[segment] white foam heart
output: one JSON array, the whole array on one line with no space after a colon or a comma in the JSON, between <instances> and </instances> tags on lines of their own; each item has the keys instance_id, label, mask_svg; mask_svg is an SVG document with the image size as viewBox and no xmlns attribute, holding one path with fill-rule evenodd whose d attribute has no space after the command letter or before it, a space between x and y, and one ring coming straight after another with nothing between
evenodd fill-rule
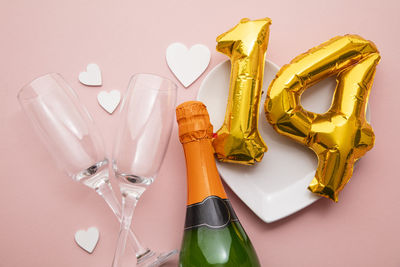
<instances>
[{"instance_id":1,"label":"white foam heart","mask_svg":"<svg viewBox=\"0 0 400 267\"><path fill-rule=\"evenodd\" d=\"M83 84L90 86L100 86L102 85L102 81L101 72L99 66L96 64L92 63L87 65L86 72L80 72L79 77L79 81Z\"/></svg>"},{"instance_id":2,"label":"white foam heart","mask_svg":"<svg viewBox=\"0 0 400 267\"><path fill-rule=\"evenodd\" d=\"M75 233L75 240L78 245L89 253L93 252L98 242L99 238L99 230L95 227L90 227L87 231L83 230L80 230Z\"/></svg>"},{"instance_id":3,"label":"white foam heart","mask_svg":"<svg viewBox=\"0 0 400 267\"><path fill-rule=\"evenodd\" d=\"M100 92L97 97L99 103L101 107L105 109L108 113L112 114L119 104L121 99L121 93L117 90L113 90L109 92L103 91Z\"/></svg>"},{"instance_id":4,"label":"white foam heart","mask_svg":"<svg viewBox=\"0 0 400 267\"><path fill-rule=\"evenodd\" d=\"M209 64L210 60L210 50L205 45L199 44L193 45L189 50L185 45L181 43L173 43L168 46L166 53L166 60L169 67L174 74L181 83L186 87L192 84L205 70Z\"/></svg>"}]
</instances>

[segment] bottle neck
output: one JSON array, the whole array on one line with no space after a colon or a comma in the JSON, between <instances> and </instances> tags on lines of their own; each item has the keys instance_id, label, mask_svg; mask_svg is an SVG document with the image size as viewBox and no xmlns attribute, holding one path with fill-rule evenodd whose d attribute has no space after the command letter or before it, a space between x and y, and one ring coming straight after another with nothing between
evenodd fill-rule
<instances>
[{"instance_id":1,"label":"bottle neck","mask_svg":"<svg viewBox=\"0 0 400 267\"><path fill-rule=\"evenodd\" d=\"M201 139L196 141L190 142L183 144L186 161L187 171L187 186L188 188L187 205L190 205L202 202L205 199L210 196L216 196L224 199L228 199L219 176L214 157L214 150L212 146L212 139Z\"/></svg>"}]
</instances>

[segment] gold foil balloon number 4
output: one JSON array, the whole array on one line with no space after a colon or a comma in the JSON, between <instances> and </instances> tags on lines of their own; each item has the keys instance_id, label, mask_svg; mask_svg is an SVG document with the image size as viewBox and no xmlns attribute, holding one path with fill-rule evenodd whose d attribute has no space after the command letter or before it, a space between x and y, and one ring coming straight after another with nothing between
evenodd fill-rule
<instances>
[{"instance_id":1,"label":"gold foil balloon number 4","mask_svg":"<svg viewBox=\"0 0 400 267\"><path fill-rule=\"evenodd\" d=\"M265 54L268 46L269 28L271 21L268 17L264 19L251 21L248 19L242 19L239 24L227 32L221 35L217 39L217 50L229 56L231 60L231 70L228 102L223 125L217 132L217 136L212 143L219 160L225 162L231 162L245 164L252 164L262 159L263 155L267 148L258 131L258 120L265 61Z\"/></svg>"},{"instance_id":2,"label":"gold foil balloon number 4","mask_svg":"<svg viewBox=\"0 0 400 267\"><path fill-rule=\"evenodd\" d=\"M293 59L290 64L283 66L269 86L265 107L266 116L268 121L277 132L303 144L312 149L318 155L318 165L315 176L309 187L310 191L338 202L338 194L352 176L354 163L374 146L374 132L365 117L367 103L377 64L380 60L379 52L373 43L355 35L347 35L334 38ZM330 109L325 114L318 114L307 111L301 106L300 99L302 94L307 88L332 75L337 75L337 84Z\"/></svg>"}]
</instances>

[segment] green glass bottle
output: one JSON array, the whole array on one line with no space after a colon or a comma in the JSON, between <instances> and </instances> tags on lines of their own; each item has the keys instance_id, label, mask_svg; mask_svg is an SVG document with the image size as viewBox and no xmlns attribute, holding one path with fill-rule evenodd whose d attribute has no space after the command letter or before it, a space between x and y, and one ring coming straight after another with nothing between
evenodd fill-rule
<instances>
[{"instance_id":1,"label":"green glass bottle","mask_svg":"<svg viewBox=\"0 0 400 267\"><path fill-rule=\"evenodd\" d=\"M226 195L216 167L212 142L212 126L205 105L197 101L192 101L184 103L177 107L176 111L179 128L179 137L184 149L187 169L188 192L186 217L184 235L180 255L180 267L205 267L210 266L217 267L256 267L260 266L259 260L250 240L239 221Z\"/></svg>"}]
</instances>

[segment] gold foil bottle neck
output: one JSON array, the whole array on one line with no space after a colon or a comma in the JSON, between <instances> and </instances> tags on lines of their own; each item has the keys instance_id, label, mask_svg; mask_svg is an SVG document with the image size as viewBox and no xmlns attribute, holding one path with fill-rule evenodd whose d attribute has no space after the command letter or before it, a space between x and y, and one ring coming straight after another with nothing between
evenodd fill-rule
<instances>
[{"instance_id":1,"label":"gold foil bottle neck","mask_svg":"<svg viewBox=\"0 0 400 267\"><path fill-rule=\"evenodd\" d=\"M206 107L202 102L198 101L190 101L180 104L176 109L176 114L179 130L179 139L182 144L203 139L212 139L213 133L213 127L210 122L209 115L207 111Z\"/></svg>"}]
</instances>

